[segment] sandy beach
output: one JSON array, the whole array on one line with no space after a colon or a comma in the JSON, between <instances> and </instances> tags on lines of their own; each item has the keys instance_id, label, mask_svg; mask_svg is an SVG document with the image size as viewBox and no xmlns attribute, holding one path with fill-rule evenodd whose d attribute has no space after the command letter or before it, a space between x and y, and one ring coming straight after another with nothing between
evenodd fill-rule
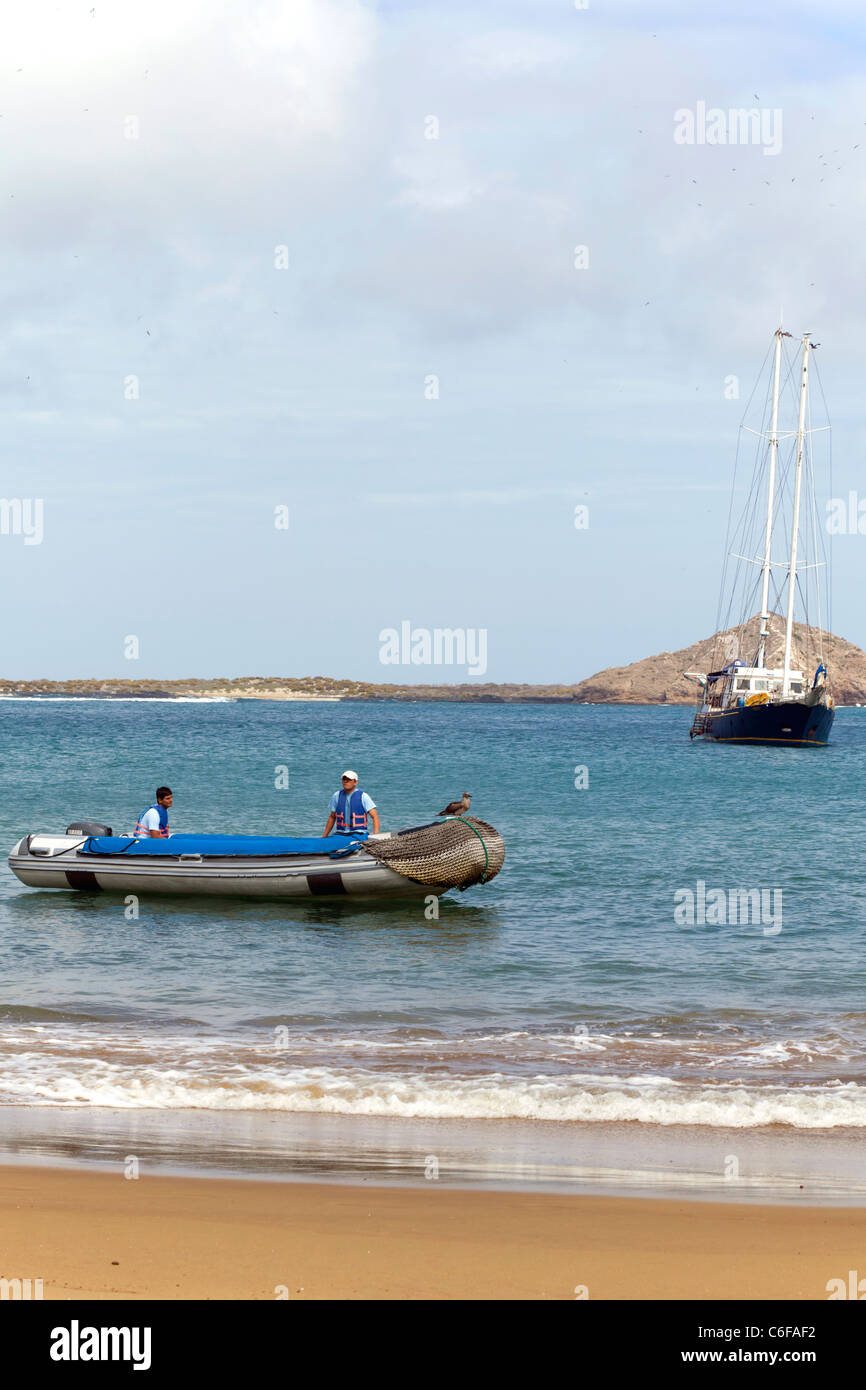
<instances>
[{"instance_id":1,"label":"sandy beach","mask_svg":"<svg viewBox=\"0 0 866 1390\"><path fill-rule=\"evenodd\" d=\"M310 1299L573 1299L582 1285L592 1299L827 1299L826 1282L860 1267L866 1237L866 1211L860 1209L743 1205L644 1199L450 1190L431 1183L416 1189L167 1177L128 1179L114 1173L13 1166L0 1168L0 1228L2 1232L2 1278L42 1278L45 1299L231 1299L235 1300Z\"/></svg>"}]
</instances>

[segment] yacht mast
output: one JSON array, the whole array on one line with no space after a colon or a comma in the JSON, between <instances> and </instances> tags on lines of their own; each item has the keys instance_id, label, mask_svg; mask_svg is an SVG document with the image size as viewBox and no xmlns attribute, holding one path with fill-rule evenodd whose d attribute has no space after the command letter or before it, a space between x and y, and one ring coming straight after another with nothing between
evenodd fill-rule
<instances>
[{"instance_id":1,"label":"yacht mast","mask_svg":"<svg viewBox=\"0 0 866 1390\"><path fill-rule=\"evenodd\" d=\"M784 699L790 692L790 667L796 575L796 566L805 428L805 418L808 382L809 333L803 336L803 348L796 453L794 500L788 582L788 593L782 693Z\"/></svg>"},{"instance_id":2,"label":"yacht mast","mask_svg":"<svg viewBox=\"0 0 866 1390\"><path fill-rule=\"evenodd\" d=\"M766 668L766 644L769 617L768 604L771 563L772 528L778 441L778 418L782 328L775 333L775 353L770 440L769 476L764 556L762 571L762 594L760 618L759 646L755 664L757 668Z\"/></svg>"}]
</instances>

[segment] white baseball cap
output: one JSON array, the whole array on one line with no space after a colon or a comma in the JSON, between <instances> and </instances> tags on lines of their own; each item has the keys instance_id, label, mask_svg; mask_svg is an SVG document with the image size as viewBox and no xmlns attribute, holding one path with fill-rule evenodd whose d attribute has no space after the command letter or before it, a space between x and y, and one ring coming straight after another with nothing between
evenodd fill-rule
<instances>
[{"instance_id":1,"label":"white baseball cap","mask_svg":"<svg viewBox=\"0 0 866 1390\"><path fill-rule=\"evenodd\" d=\"M355 771L347 770L342 775L341 779L348 779L356 781L358 780L358 775Z\"/></svg>"}]
</instances>

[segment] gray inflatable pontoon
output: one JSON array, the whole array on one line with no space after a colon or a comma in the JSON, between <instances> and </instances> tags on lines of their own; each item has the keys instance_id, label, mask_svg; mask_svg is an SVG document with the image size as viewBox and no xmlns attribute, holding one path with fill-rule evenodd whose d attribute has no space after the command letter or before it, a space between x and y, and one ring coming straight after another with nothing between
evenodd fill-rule
<instances>
[{"instance_id":1,"label":"gray inflatable pontoon","mask_svg":"<svg viewBox=\"0 0 866 1390\"><path fill-rule=\"evenodd\" d=\"M474 817L459 817L390 834L371 836L334 835L326 839L259 836L172 835L165 839L114 837L108 827L76 822L63 834L31 833L20 840L9 856L9 866L21 882L31 887L143 895L153 893L272 899L318 896L400 897L436 894L489 881L499 872L505 857L503 840L492 827Z\"/></svg>"}]
</instances>

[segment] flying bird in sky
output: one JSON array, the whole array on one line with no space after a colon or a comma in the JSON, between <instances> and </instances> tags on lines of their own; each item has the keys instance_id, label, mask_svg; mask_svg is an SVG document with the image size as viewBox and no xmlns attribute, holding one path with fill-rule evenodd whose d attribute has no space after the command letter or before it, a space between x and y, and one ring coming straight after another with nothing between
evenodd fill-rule
<instances>
[{"instance_id":1,"label":"flying bird in sky","mask_svg":"<svg viewBox=\"0 0 866 1390\"><path fill-rule=\"evenodd\" d=\"M454 801L450 803L441 811L437 814L445 816L458 816L467 812L470 806L471 796L469 793L464 791L461 801Z\"/></svg>"}]
</instances>

